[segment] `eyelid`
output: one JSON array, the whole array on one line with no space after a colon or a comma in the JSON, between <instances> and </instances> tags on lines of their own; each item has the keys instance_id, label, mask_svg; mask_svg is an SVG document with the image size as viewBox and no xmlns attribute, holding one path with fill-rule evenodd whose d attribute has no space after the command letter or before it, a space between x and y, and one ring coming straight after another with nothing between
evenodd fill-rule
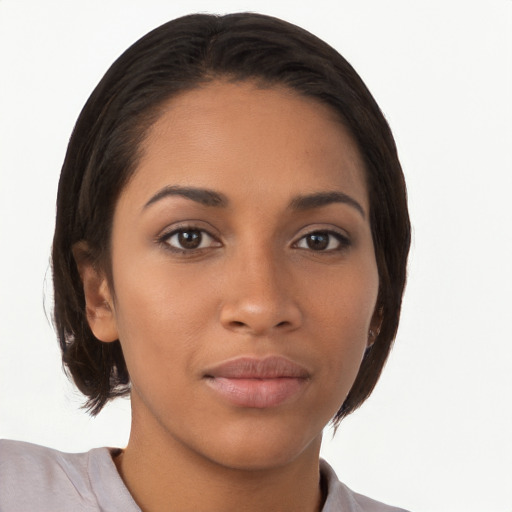
<instances>
[{"instance_id":1,"label":"eyelid","mask_svg":"<svg viewBox=\"0 0 512 512\"><path fill-rule=\"evenodd\" d=\"M211 248L221 247L222 243L220 242L219 237L212 233L213 229L214 228L208 229L200 225L203 222L193 221L185 221L171 225L164 229L156 238L156 242L161 244L173 252L192 254ZM210 238L214 243L208 247L202 247L189 249L176 247L170 244L169 241L172 237L182 232L186 232L187 231L198 231Z\"/></svg>"},{"instance_id":2,"label":"eyelid","mask_svg":"<svg viewBox=\"0 0 512 512\"><path fill-rule=\"evenodd\" d=\"M322 252L326 253L339 251L346 249L352 245L352 239L345 231L340 228L329 225L330 226L322 225L310 226L306 229L302 231L300 235L296 237L292 245L297 248L320 253ZM339 247L332 249L327 249L315 251L315 250L308 247L298 247L298 244L307 237L316 233L325 233L335 238L339 243Z\"/></svg>"},{"instance_id":3,"label":"eyelid","mask_svg":"<svg viewBox=\"0 0 512 512\"><path fill-rule=\"evenodd\" d=\"M196 230L205 232L215 239L219 240L220 236L217 229L212 225L204 220L194 219L189 219L185 220L179 221L167 224L163 229L162 228L155 238L157 239L161 239L170 235L178 231L189 230Z\"/></svg>"}]
</instances>

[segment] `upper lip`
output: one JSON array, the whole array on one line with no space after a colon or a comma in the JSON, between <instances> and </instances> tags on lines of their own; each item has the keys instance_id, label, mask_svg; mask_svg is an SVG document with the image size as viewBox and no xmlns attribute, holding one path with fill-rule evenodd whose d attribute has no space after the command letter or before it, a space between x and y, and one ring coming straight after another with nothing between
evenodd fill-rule
<instances>
[{"instance_id":1,"label":"upper lip","mask_svg":"<svg viewBox=\"0 0 512 512\"><path fill-rule=\"evenodd\" d=\"M204 373L204 377L239 379L261 379L284 378L309 378L309 373L303 366L284 357L280 356L269 356L264 358L248 357L240 357L222 362L207 369Z\"/></svg>"}]
</instances>

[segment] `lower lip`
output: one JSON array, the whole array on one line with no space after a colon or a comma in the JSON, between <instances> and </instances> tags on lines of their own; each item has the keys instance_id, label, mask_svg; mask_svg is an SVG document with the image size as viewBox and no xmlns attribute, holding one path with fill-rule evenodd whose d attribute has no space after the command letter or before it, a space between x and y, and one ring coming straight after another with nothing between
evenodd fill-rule
<instances>
[{"instance_id":1,"label":"lower lip","mask_svg":"<svg viewBox=\"0 0 512 512\"><path fill-rule=\"evenodd\" d=\"M268 408L275 407L291 400L300 392L305 384L306 379L302 378L283 377L279 378L259 379L227 378L221 377L213 377L207 379L208 385L221 396L234 405L241 407L256 408Z\"/></svg>"}]
</instances>

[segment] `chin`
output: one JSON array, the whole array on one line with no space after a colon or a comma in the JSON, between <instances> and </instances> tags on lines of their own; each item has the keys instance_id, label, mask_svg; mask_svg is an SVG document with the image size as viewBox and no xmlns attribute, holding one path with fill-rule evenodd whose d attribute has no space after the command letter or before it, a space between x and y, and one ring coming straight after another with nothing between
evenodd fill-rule
<instances>
[{"instance_id":1,"label":"chin","mask_svg":"<svg viewBox=\"0 0 512 512\"><path fill-rule=\"evenodd\" d=\"M272 426L262 424L255 421L251 429L235 431L231 429L216 438L215 442L210 442L206 448L208 458L213 462L230 469L251 471L266 470L282 467L303 456L306 457L311 455L318 458L321 444L321 432L316 435L299 431L295 428L282 428L276 431Z\"/></svg>"}]
</instances>

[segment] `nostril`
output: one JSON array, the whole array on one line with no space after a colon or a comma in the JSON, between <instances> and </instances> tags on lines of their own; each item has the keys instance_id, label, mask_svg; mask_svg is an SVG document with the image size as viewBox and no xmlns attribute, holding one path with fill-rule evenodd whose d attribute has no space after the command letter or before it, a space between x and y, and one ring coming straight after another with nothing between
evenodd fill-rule
<instances>
[{"instance_id":1,"label":"nostril","mask_svg":"<svg viewBox=\"0 0 512 512\"><path fill-rule=\"evenodd\" d=\"M232 303L223 305L221 310L219 319L223 327L234 332L246 334L253 334L259 336L263 334L269 334L273 329L277 333L284 333L297 328L301 325L302 319L301 313L297 305L290 301L275 304L274 302L264 303L258 299L258 302L251 300L233 301Z\"/></svg>"}]
</instances>

